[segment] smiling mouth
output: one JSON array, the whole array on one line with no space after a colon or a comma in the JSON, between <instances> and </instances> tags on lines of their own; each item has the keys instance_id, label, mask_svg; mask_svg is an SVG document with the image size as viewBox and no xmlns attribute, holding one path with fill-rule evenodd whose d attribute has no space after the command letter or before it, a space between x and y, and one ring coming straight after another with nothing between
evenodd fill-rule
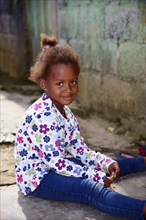
<instances>
[{"instance_id":1,"label":"smiling mouth","mask_svg":"<svg viewBox=\"0 0 146 220\"><path fill-rule=\"evenodd\" d=\"M72 100L72 96L62 96L63 99L67 101L68 101Z\"/></svg>"}]
</instances>

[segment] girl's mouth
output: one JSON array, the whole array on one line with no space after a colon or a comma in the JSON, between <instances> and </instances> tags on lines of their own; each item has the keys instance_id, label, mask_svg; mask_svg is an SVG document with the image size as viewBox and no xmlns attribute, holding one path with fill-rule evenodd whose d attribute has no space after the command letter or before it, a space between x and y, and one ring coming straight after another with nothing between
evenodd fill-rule
<instances>
[{"instance_id":1,"label":"girl's mouth","mask_svg":"<svg viewBox=\"0 0 146 220\"><path fill-rule=\"evenodd\" d=\"M71 101L72 100L72 96L62 96L63 99L67 101Z\"/></svg>"}]
</instances>

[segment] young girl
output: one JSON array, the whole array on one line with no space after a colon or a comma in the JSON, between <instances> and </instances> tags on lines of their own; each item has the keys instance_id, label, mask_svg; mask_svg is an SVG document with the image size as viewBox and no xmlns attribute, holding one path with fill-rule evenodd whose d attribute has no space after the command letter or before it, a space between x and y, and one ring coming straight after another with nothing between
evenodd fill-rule
<instances>
[{"instance_id":1,"label":"young girl","mask_svg":"<svg viewBox=\"0 0 146 220\"><path fill-rule=\"evenodd\" d=\"M78 91L78 78L80 70L79 58L75 51L67 44L62 45L57 42L56 38L47 36L43 34L41 36L41 51L34 65L31 69L30 79L36 83L44 90L44 94L34 103L28 109L19 127L16 138L15 151L15 159L16 163L15 168L17 183L19 188L24 195L30 195L50 200L56 200L80 202L90 204L103 211L114 215L127 217L142 220L146 214L146 200L141 200L132 198L116 193L109 188L114 178L133 172L146 170L146 158L142 157L138 157L130 159L123 159L115 161L108 157L98 152L96 152L88 148L80 134L79 126L76 118L67 105L71 104L77 95Z\"/></svg>"}]
</instances>

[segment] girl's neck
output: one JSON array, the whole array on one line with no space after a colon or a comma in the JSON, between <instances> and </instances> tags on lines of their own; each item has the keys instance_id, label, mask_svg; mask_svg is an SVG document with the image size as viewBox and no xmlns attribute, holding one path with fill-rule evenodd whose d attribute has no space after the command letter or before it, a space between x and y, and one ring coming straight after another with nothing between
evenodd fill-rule
<instances>
[{"instance_id":1,"label":"girl's neck","mask_svg":"<svg viewBox=\"0 0 146 220\"><path fill-rule=\"evenodd\" d=\"M58 105L57 103L53 102L55 106L62 115L62 116L66 118L66 114L64 109L64 105Z\"/></svg>"}]
</instances>

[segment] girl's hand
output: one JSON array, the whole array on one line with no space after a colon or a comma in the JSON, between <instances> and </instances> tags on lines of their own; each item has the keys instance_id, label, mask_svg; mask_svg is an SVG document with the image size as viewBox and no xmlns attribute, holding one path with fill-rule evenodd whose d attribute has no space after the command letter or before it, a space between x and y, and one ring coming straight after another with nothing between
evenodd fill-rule
<instances>
[{"instance_id":1,"label":"girl's hand","mask_svg":"<svg viewBox=\"0 0 146 220\"><path fill-rule=\"evenodd\" d=\"M115 178L119 176L120 170L120 169L117 163L115 163L117 162L113 163L109 166L108 170L110 174L110 176L114 177Z\"/></svg>"},{"instance_id":2,"label":"girl's hand","mask_svg":"<svg viewBox=\"0 0 146 220\"><path fill-rule=\"evenodd\" d=\"M107 176L104 183L104 187L109 188L110 188L110 186L112 182L113 181L109 178Z\"/></svg>"}]
</instances>

